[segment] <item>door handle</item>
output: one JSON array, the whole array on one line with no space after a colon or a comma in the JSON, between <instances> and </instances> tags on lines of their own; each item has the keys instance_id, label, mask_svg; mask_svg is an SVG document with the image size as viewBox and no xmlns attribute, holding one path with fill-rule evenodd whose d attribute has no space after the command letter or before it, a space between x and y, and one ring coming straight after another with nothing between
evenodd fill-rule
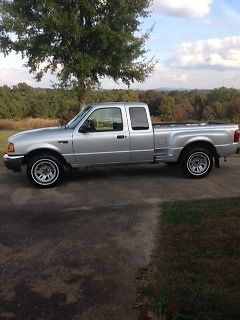
<instances>
[{"instance_id":1,"label":"door handle","mask_svg":"<svg viewBox=\"0 0 240 320\"><path fill-rule=\"evenodd\" d=\"M117 138L118 139L123 139L127 136L122 135L118 135Z\"/></svg>"}]
</instances>

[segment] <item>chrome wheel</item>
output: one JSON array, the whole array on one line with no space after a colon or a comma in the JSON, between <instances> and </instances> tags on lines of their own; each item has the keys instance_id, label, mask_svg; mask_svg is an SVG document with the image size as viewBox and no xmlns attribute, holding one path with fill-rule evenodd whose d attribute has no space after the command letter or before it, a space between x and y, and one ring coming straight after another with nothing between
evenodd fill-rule
<instances>
[{"instance_id":1,"label":"chrome wheel","mask_svg":"<svg viewBox=\"0 0 240 320\"><path fill-rule=\"evenodd\" d=\"M183 171L186 175L194 179L198 179L202 178L206 176L211 172L213 165L213 156L212 152L207 149L200 147L194 147L185 151L181 156L180 160L180 164Z\"/></svg>"},{"instance_id":2,"label":"chrome wheel","mask_svg":"<svg viewBox=\"0 0 240 320\"><path fill-rule=\"evenodd\" d=\"M48 186L54 184L57 180L59 177L59 172L60 174L59 168L56 162L50 159L39 159L39 160L35 162L32 166L31 170L31 174L32 178L36 184L44 186Z\"/></svg>"},{"instance_id":3,"label":"chrome wheel","mask_svg":"<svg viewBox=\"0 0 240 320\"><path fill-rule=\"evenodd\" d=\"M206 153L202 152L196 152L192 154L191 155L188 159L187 164L187 168L189 172L193 175L198 176L204 175L209 169L211 165L211 162L209 157Z\"/></svg>"}]
</instances>

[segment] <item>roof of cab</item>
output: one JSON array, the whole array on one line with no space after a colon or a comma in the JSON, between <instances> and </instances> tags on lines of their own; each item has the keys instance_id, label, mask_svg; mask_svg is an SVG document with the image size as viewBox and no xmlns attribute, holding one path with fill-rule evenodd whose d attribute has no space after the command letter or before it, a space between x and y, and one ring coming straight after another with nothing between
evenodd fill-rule
<instances>
[{"instance_id":1,"label":"roof of cab","mask_svg":"<svg viewBox=\"0 0 240 320\"><path fill-rule=\"evenodd\" d=\"M106 106L108 107L113 106L117 106L121 105L138 107L139 105L139 107L143 106L147 106L147 104L146 103L138 102L104 102L106 103L102 102L104 103L100 103L88 104L94 107L102 106L100 107Z\"/></svg>"}]
</instances>

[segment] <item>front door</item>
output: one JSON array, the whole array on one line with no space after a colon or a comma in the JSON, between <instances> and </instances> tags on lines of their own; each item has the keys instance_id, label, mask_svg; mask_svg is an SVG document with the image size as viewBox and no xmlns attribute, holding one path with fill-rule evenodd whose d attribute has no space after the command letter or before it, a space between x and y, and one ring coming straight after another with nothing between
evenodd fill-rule
<instances>
[{"instance_id":1,"label":"front door","mask_svg":"<svg viewBox=\"0 0 240 320\"><path fill-rule=\"evenodd\" d=\"M99 107L93 111L85 121L84 125L88 128L86 132L82 133L77 130L74 131L73 136L73 148L77 164L83 166L100 165L109 164L126 163L130 161L130 137L126 117L126 111L124 105L120 105L116 107Z\"/></svg>"}]
</instances>

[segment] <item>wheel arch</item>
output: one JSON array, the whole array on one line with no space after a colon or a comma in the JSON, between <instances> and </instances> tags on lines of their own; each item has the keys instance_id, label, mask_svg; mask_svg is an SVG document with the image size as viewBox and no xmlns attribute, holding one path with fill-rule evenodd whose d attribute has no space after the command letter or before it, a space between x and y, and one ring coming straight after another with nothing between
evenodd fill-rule
<instances>
[{"instance_id":1,"label":"wheel arch","mask_svg":"<svg viewBox=\"0 0 240 320\"><path fill-rule=\"evenodd\" d=\"M51 155L55 157L59 160L60 160L62 164L66 167L71 167L70 165L62 155L58 152L54 150L47 148L39 148L41 149L36 149L31 151L26 155L25 156L23 160L22 164L27 164L31 158L37 155L42 154L47 155Z\"/></svg>"},{"instance_id":2,"label":"wheel arch","mask_svg":"<svg viewBox=\"0 0 240 320\"><path fill-rule=\"evenodd\" d=\"M180 153L178 160L180 161L185 153L190 150L196 148L203 148L209 151L213 156L216 162L219 158L219 156L215 147L211 142L202 140L200 141L195 141L191 142L184 147Z\"/></svg>"}]
</instances>

